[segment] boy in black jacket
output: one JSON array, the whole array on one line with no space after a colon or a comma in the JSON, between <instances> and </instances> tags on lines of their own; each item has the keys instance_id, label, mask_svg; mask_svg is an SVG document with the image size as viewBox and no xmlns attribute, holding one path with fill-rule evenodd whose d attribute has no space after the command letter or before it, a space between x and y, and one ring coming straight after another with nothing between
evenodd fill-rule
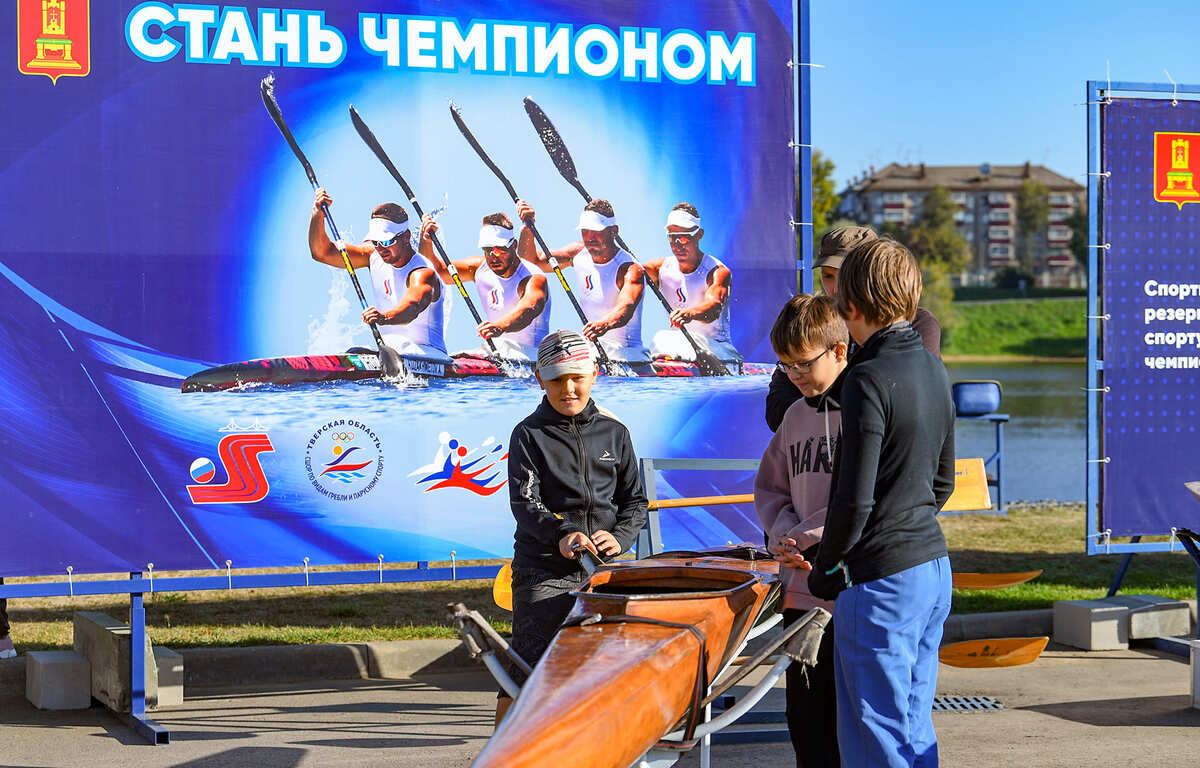
<instances>
[{"instance_id":1,"label":"boy in black jacket","mask_svg":"<svg viewBox=\"0 0 1200 768\"><path fill-rule=\"evenodd\" d=\"M589 396L598 374L589 343L578 332L563 330L551 333L539 343L536 375L546 394L536 410L516 426L510 438L508 465L511 508L516 522L513 568L513 647L532 667L544 652L575 601L569 592L579 588L586 576L574 555L579 547L609 558L629 550L646 519L647 504L629 431L615 416L598 408ZM502 698L498 710L498 720L507 705Z\"/></svg>"},{"instance_id":2,"label":"boy in black jacket","mask_svg":"<svg viewBox=\"0 0 1200 768\"><path fill-rule=\"evenodd\" d=\"M921 338L905 318L912 317L921 289L921 273L908 249L890 239L861 243L846 257L838 277L837 306L855 340L862 345L846 372L842 387L842 436L835 456L833 485L821 544L808 578L812 595L835 599L835 672L838 702L838 738L844 766L937 766L938 757L931 715L943 623L950 609L951 575L945 540L935 516L952 493L954 481L953 409L947 373L941 362L922 347Z\"/></svg>"}]
</instances>

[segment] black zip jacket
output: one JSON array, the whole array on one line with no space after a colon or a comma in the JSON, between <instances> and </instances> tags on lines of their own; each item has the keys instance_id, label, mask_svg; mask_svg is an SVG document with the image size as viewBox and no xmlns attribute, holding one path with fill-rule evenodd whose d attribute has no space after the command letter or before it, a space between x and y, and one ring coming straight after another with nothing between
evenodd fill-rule
<instances>
[{"instance_id":1,"label":"black zip jacket","mask_svg":"<svg viewBox=\"0 0 1200 768\"><path fill-rule=\"evenodd\" d=\"M954 413L945 366L922 346L920 335L905 321L878 331L864 344L845 373L841 388L842 436L835 455L830 499L822 541L808 580L813 595L831 600L848 585L876 580L946 555L946 542L935 516L954 490Z\"/></svg>"},{"instance_id":2,"label":"black zip jacket","mask_svg":"<svg viewBox=\"0 0 1200 768\"><path fill-rule=\"evenodd\" d=\"M570 417L557 413L544 397L536 410L517 425L510 438L508 465L511 508L515 519L514 567L529 566L565 575L581 570L576 561L565 559L558 550L559 539L573 532L592 533L605 529L614 536L624 552L632 546L646 519L647 501L628 429L619 420L598 408L592 399L580 414Z\"/></svg>"}]
</instances>

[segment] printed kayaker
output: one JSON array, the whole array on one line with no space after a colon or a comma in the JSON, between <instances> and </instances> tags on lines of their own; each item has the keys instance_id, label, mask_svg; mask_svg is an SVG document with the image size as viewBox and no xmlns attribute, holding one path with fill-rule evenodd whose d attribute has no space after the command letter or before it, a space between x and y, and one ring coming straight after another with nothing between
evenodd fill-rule
<instances>
[{"instance_id":1,"label":"printed kayaker","mask_svg":"<svg viewBox=\"0 0 1200 768\"><path fill-rule=\"evenodd\" d=\"M680 202L670 211L665 227L672 256L644 262L646 275L657 284L672 310L667 318L672 328L657 332L651 343L651 356L694 362L696 356L694 348L678 329L685 325L697 343L705 345L721 362L740 363L743 358L732 343L730 332L730 305L732 276L730 269L717 258L700 250L704 232L698 209L688 202Z\"/></svg>"},{"instance_id":2,"label":"printed kayaker","mask_svg":"<svg viewBox=\"0 0 1200 768\"><path fill-rule=\"evenodd\" d=\"M480 338L492 340L502 358L532 362L536 359L537 344L548 331L551 303L546 279L539 269L520 259L512 219L506 214L498 211L483 218L477 242L482 254L453 262L461 280L475 283L485 320L476 327ZM439 226L427 213L420 224L422 249ZM435 265L443 281L452 284L451 274L438 259ZM454 354L488 357L490 351L482 347ZM526 230L521 233L522 238L531 237Z\"/></svg>"},{"instance_id":3,"label":"printed kayaker","mask_svg":"<svg viewBox=\"0 0 1200 768\"><path fill-rule=\"evenodd\" d=\"M373 209L365 239L359 244L346 243L345 247L351 263L356 269L367 267L370 271L374 303L361 313L364 324L375 323L386 343L401 354L418 354L431 359L449 361L443 335L443 288L433 265L432 251L425 255L413 249L408 213L396 203L384 203ZM333 206L333 199L323 187L316 190L308 231L308 241L312 259L337 269L344 269L344 262L338 248L327 234L322 206Z\"/></svg>"},{"instance_id":4,"label":"printed kayaker","mask_svg":"<svg viewBox=\"0 0 1200 768\"><path fill-rule=\"evenodd\" d=\"M571 284L588 321L582 328L582 335L591 342L601 344L610 360L628 363L649 362L650 356L642 341L641 321L643 293L645 289L644 272L632 255L620 248L616 241L619 228L612 205L608 200L597 198L589 202L581 213L578 224L581 239L551 252L561 267L573 267L576 275ZM552 272L550 261L528 238L521 241L522 257L547 272ZM526 205L517 209L522 221L531 221L535 215L534 209Z\"/></svg>"}]
</instances>

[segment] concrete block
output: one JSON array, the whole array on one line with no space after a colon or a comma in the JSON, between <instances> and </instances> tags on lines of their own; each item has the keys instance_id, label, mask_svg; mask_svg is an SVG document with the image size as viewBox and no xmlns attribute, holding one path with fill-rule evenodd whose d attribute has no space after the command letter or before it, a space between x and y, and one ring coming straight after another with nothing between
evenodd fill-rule
<instances>
[{"instance_id":1,"label":"concrete block","mask_svg":"<svg viewBox=\"0 0 1200 768\"><path fill-rule=\"evenodd\" d=\"M370 677L378 679L399 679L412 677L416 675L471 668L473 664L465 647L461 641L445 639L423 639L421 640L367 642L365 647Z\"/></svg>"},{"instance_id":2,"label":"concrete block","mask_svg":"<svg viewBox=\"0 0 1200 768\"><path fill-rule=\"evenodd\" d=\"M184 660L182 655L162 646L153 646L153 656L157 673L157 707L176 706L182 705L184 696Z\"/></svg>"},{"instance_id":3,"label":"concrete block","mask_svg":"<svg viewBox=\"0 0 1200 768\"><path fill-rule=\"evenodd\" d=\"M212 648L182 649L181 654L185 660L185 685L228 685L232 680L241 685L301 681L316 679L366 679L370 676L366 652L361 643L286 646L264 646L244 648Z\"/></svg>"},{"instance_id":4,"label":"concrete block","mask_svg":"<svg viewBox=\"0 0 1200 768\"><path fill-rule=\"evenodd\" d=\"M91 672L88 660L73 651L32 651L26 653L26 697L37 709L58 710L86 709L91 706Z\"/></svg>"},{"instance_id":5,"label":"concrete block","mask_svg":"<svg viewBox=\"0 0 1200 768\"><path fill-rule=\"evenodd\" d=\"M74 651L89 660L91 668L91 695L116 712L127 713L131 712L130 659L131 631L129 626L103 613L79 611L74 614ZM146 665L144 686L147 707L157 704L157 678L151 646L147 636L145 652Z\"/></svg>"},{"instance_id":6,"label":"concrete block","mask_svg":"<svg viewBox=\"0 0 1200 768\"><path fill-rule=\"evenodd\" d=\"M1129 625L1128 638L1133 639L1142 639L1160 637L1184 636L1190 634L1190 607L1186 602L1149 594L1119 595L1104 599L1102 602L1126 606L1129 610Z\"/></svg>"},{"instance_id":7,"label":"concrete block","mask_svg":"<svg viewBox=\"0 0 1200 768\"><path fill-rule=\"evenodd\" d=\"M942 640L943 644L968 640L984 639L989 638L1052 635L1054 622L1052 609L1038 609L1036 610L1010 611L970 614L955 614L948 617L945 623Z\"/></svg>"},{"instance_id":8,"label":"concrete block","mask_svg":"<svg viewBox=\"0 0 1200 768\"><path fill-rule=\"evenodd\" d=\"M1200 709L1200 641L1196 640L1189 641L1190 646L1191 700L1191 707L1194 709Z\"/></svg>"},{"instance_id":9,"label":"concrete block","mask_svg":"<svg viewBox=\"0 0 1200 768\"><path fill-rule=\"evenodd\" d=\"M1100 600L1086 601L1056 601L1054 605L1054 642L1088 650L1122 650L1128 648L1129 607Z\"/></svg>"}]
</instances>

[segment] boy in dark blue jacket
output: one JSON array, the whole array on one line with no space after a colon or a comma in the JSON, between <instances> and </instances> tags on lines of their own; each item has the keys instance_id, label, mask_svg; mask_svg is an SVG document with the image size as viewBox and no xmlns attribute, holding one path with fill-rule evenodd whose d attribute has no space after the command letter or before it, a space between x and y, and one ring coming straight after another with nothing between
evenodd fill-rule
<instances>
[{"instance_id":1,"label":"boy in dark blue jacket","mask_svg":"<svg viewBox=\"0 0 1200 768\"><path fill-rule=\"evenodd\" d=\"M539 343L536 375L546 394L535 411L516 426L510 439L508 465L511 508L516 522L513 568L513 648L532 666L536 664L575 602L570 592L579 588L586 576L574 554L581 547L609 558L629 550L646 519L647 504L629 431L615 416L597 407L590 395L598 373L588 341L578 332L563 330L549 334ZM498 720L507 706L501 698Z\"/></svg>"},{"instance_id":2,"label":"boy in dark blue jacket","mask_svg":"<svg viewBox=\"0 0 1200 768\"><path fill-rule=\"evenodd\" d=\"M855 341L862 345L846 372L841 388L842 434L835 458L833 482L823 536L808 579L812 595L835 599L835 673L838 702L838 739L844 766L937 766L938 757L931 715L943 623L950 609L951 575L945 540L935 516L952 493L954 481L953 409L947 373L942 363L925 349L911 323L921 291L921 273L911 253L893 240L874 240L858 246L846 257L838 276L837 307Z\"/></svg>"}]
</instances>

